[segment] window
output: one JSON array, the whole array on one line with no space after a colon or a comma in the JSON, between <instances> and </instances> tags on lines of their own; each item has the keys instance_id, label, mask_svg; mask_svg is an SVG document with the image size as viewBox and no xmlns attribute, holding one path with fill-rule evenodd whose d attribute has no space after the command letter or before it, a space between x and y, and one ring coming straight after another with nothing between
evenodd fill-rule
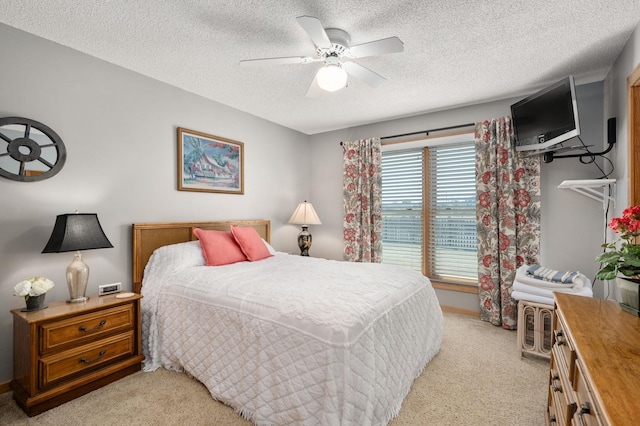
<instances>
[{"instance_id":1,"label":"window","mask_svg":"<svg viewBox=\"0 0 640 426\"><path fill-rule=\"evenodd\" d=\"M426 275L446 281L472 280L477 283L477 252L475 176L475 147L473 143L428 148L429 163L428 182L429 215L427 219L428 227Z\"/></svg>"},{"instance_id":2,"label":"window","mask_svg":"<svg viewBox=\"0 0 640 426\"><path fill-rule=\"evenodd\" d=\"M423 194L424 158L422 149L404 151L383 152L382 157L382 262L407 266L422 272L423 258L422 242L423 238Z\"/></svg>"},{"instance_id":3,"label":"window","mask_svg":"<svg viewBox=\"0 0 640 426\"><path fill-rule=\"evenodd\" d=\"M473 141L449 145L443 145L398 151L384 151L382 157L382 212L383 226L382 243L383 249L382 262L407 266L422 272L431 278L441 281L475 285L477 281L477 247L475 205L475 149Z\"/></svg>"}]
</instances>

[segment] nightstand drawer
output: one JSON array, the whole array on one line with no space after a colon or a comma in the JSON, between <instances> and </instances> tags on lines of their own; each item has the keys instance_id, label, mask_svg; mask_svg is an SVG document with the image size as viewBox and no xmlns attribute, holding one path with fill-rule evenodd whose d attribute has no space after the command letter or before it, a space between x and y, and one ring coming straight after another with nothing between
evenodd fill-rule
<instances>
[{"instance_id":1,"label":"nightstand drawer","mask_svg":"<svg viewBox=\"0 0 640 426\"><path fill-rule=\"evenodd\" d=\"M133 304L128 304L73 317L59 321L43 324L39 327L40 339L40 353L43 354L59 348L66 345L72 344L75 346L83 344L82 340L87 340L94 339L101 336L133 328L135 316Z\"/></svg>"},{"instance_id":2,"label":"nightstand drawer","mask_svg":"<svg viewBox=\"0 0 640 426\"><path fill-rule=\"evenodd\" d=\"M43 388L53 383L75 375L82 372L100 367L112 361L128 356L133 356L135 353L135 335L133 329L131 331L124 333L91 343L81 347L59 353L48 357L41 358L39 362L40 378L39 388Z\"/></svg>"}]
</instances>

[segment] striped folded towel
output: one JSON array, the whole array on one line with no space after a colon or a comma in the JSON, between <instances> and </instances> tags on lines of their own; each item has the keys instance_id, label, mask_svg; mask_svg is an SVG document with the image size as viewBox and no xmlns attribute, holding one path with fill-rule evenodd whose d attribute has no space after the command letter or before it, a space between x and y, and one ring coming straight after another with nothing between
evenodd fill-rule
<instances>
[{"instance_id":1,"label":"striped folded towel","mask_svg":"<svg viewBox=\"0 0 640 426\"><path fill-rule=\"evenodd\" d=\"M552 282L560 283L565 284L572 284L579 274L579 272L563 271L558 271L543 267L537 264L534 264L526 269L526 274L534 278Z\"/></svg>"}]
</instances>

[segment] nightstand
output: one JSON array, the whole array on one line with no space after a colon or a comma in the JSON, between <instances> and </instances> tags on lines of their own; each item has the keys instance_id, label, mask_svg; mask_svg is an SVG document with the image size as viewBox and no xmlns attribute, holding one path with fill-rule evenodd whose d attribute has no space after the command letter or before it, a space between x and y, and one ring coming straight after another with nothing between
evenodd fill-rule
<instances>
[{"instance_id":1,"label":"nightstand","mask_svg":"<svg viewBox=\"0 0 640 426\"><path fill-rule=\"evenodd\" d=\"M84 303L69 304L63 301L50 303L47 309L31 312L23 312L19 309L12 310L13 318L13 378L11 385L16 402L29 416L33 416L140 370L144 357L141 353L140 294L125 298L118 298L114 295L103 296L93 295Z\"/></svg>"}]
</instances>

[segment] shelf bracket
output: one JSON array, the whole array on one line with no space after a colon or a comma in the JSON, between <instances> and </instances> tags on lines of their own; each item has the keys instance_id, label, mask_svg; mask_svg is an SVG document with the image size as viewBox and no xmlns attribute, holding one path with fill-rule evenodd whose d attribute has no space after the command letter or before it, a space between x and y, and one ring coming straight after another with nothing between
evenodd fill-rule
<instances>
[{"instance_id":1,"label":"shelf bracket","mask_svg":"<svg viewBox=\"0 0 640 426\"><path fill-rule=\"evenodd\" d=\"M557 188L564 189L570 189L592 199L602 203L604 211L607 209L607 205L610 201L615 207L615 201L616 179L594 179L590 180L564 180Z\"/></svg>"}]
</instances>

